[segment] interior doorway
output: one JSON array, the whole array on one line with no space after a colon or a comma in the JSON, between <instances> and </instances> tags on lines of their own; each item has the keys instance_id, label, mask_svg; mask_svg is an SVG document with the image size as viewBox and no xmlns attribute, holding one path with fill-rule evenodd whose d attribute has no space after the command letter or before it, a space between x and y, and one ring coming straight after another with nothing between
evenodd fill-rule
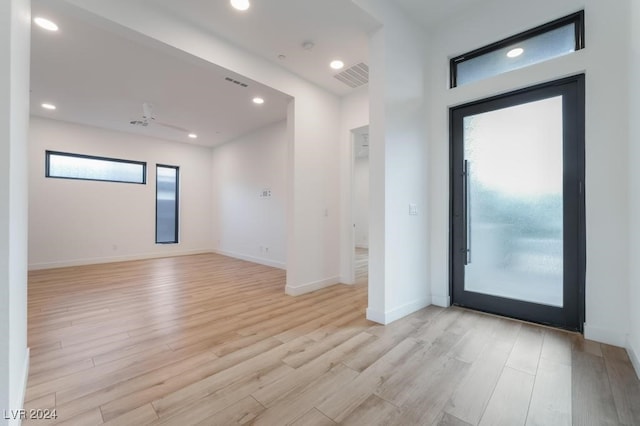
<instances>
[{"instance_id":1,"label":"interior doorway","mask_svg":"<svg viewBox=\"0 0 640 426\"><path fill-rule=\"evenodd\" d=\"M352 171L352 199L353 245L353 271L354 283L358 284L368 282L369 240L369 126L366 126L352 130Z\"/></svg>"}]
</instances>

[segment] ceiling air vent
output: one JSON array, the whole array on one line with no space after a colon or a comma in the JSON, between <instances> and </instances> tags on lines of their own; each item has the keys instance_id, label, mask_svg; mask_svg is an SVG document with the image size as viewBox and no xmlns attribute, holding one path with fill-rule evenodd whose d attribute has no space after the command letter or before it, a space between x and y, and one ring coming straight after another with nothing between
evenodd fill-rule
<instances>
[{"instance_id":1,"label":"ceiling air vent","mask_svg":"<svg viewBox=\"0 0 640 426\"><path fill-rule=\"evenodd\" d=\"M337 79L352 88L356 88L364 85L368 83L369 79L369 69L367 64L363 63L359 63L333 76Z\"/></svg>"},{"instance_id":2,"label":"ceiling air vent","mask_svg":"<svg viewBox=\"0 0 640 426\"><path fill-rule=\"evenodd\" d=\"M225 77L225 80L232 83L236 84L242 87L248 87L248 85L247 84L234 79L230 77Z\"/></svg>"}]
</instances>

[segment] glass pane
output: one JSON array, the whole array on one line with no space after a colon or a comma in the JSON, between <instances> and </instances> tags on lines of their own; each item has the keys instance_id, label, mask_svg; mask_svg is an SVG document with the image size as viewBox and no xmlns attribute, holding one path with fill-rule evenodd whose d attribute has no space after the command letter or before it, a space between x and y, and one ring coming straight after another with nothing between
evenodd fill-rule
<instances>
[{"instance_id":1,"label":"glass pane","mask_svg":"<svg viewBox=\"0 0 640 426\"><path fill-rule=\"evenodd\" d=\"M144 183L144 165L139 163L132 163L120 161L115 161L107 159L79 157L74 155L68 155L49 153L48 177L56 177L80 179L113 181L135 183Z\"/></svg>"},{"instance_id":2,"label":"glass pane","mask_svg":"<svg viewBox=\"0 0 640 426\"><path fill-rule=\"evenodd\" d=\"M563 307L563 132L562 97L560 96L464 118L464 152L468 167L468 236L471 262L465 267L465 290L559 307Z\"/></svg>"},{"instance_id":3,"label":"glass pane","mask_svg":"<svg viewBox=\"0 0 640 426\"><path fill-rule=\"evenodd\" d=\"M508 46L462 62L457 64L457 85L459 86L521 68L567 54L575 51L576 42L575 37L575 23L567 25L538 35L516 44ZM519 55L513 56L518 52L513 49L523 49Z\"/></svg>"},{"instance_id":4,"label":"glass pane","mask_svg":"<svg viewBox=\"0 0 640 426\"><path fill-rule=\"evenodd\" d=\"M178 189L177 184L178 168L157 166L157 173L156 230L156 243L177 243L177 193Z\"/></svg>"}]
</instances>

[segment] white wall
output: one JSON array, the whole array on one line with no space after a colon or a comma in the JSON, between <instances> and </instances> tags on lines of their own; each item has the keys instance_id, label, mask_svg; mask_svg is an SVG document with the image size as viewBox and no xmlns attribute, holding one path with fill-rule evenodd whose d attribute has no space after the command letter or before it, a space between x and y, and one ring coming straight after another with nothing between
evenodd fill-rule
<instances>
[{"instance_id":1,"label":"white wall","mask_svg":"<svg viewBox=\"0 0 640 426\"><path fill-rule=\"evenodd\" d=\"M353 0L381 22L383 26L370 38L370 81L369 85L370 103L370 199L369 304L366 317L377 322L388 323L428 305L431 301L429 286L428 207L426 187L428 183L427 144L425 121L427 93L425 89L425 79L428 74L427 61L430 52L427 34L387 0ZM409 216L409 204L417 204L418 216Z\"/></svg>"},{"instance_id":2,"label":"white wall","mask_svg":"<svg viewBox=\"0 0 640 426\"><path fill-rule=\"evenodd\" d=\"M29 150L29 265L33 269L205 252L211 250L211 150L204 147L161 140L47 119L32 117ZM51 150L147 162L147 185L44 178L45 150ZM155 244L155 164L180 166L180 207L179 244Z\"/></svg>"},{"instance_id":3,"label":"white wall","mask_svg":"<svg viewBox=\"0 0 640 426\"><path fill-rule=\"evenodd\" d=\"M640 73L640 1L631 1L631 11L630 15L631 35L629 81L630 106L629 115L630 130L629 147L629 190L630 198L629 221L630 228L629 232L630 282L629 308L630 312L630 333L627 348L638 375L640 377L640 249L638 243L640 239L640 182L640 125L640 81L638 77Z\"/></svg>"},{"instance_id":4,"label":"white wall","mask_svg":"<svg viewBox=\"0 0 640 426\"><path fill-rule=\"evenodd\" d=\"M364 248L369 248L369 158L367 157L357 157L354 162L353 185L353 204L355 232L355 247Z\"/></svg>"},{"instance_id":5,"label":"white wall","mask_svg":"<svg viewBox=\"0 0 640 426\"><path fill-rule=\"evenodd\" d=\"M212 162L213 206L213 245L217 252L239 258L284 269L286 260L286 175L287 155L286 122L283 121L213 149ZM265 188L271 191L271 196L266 197L259 196Z\"/></svg>"},{"instance_id":6,"label":"white wall","mask_svg":"<svg viewBox=\"0 0 640 426\"><path fill-rule=\"evenodd\" d=\"M340 148L339 139L340 105L337 97L264 59L239 49L227 41L157 9L150 2L132 2L125 0L64 0L68 4L72 4L93 14L87 19L99 19L95 15L113 22L101 22L116 31L132 30L140 34L160 41L165 44L233 71L281 91L295 98L289 109L287 134L288 140L287 265L287 293L299 294L339 282L340 262L340 220L339 160Z\"/></svg>"},{"instance_id":7,"label":"white wall","mask_svg":"<svg viewBox=\"0 0 640 426\"><path fill-rule=\"evenodd\" d=\"M347 284L355 283L354 266L354 244L352 202L353 198L352 189L353 160L352 153L352 130L360 128L369 124L369 87L365 86L342 98L340 108L340 155L340 224L340 282Z\"/></svg>"},{"instance_id":8,"label":"white wall","mask_svg":"<svg viewBox=\"0 0 640 426\"><path fill-rule=\"evenodd\" d=\"M29 354L27 347L27 213L28 208L27 191L27 147L29 111L30 16L30 2L26 0L12 0L0 2L0 80L0 410L15 410L22 407L28 370ZM0 424L20 424L10 414L0 417Z\"/></svg>"},{"instance_id":9,"label":"white wall","mask_svg":"<svg viewBox=\"0 0 640 426\"><path fill-rule=\"evenodd\" d=\"M500 0L461 16L434 31L432 58L433 77L430 86L432 97L430 120L431 126L430 197L432 205L431 226L431 283L434 301L445 306L449 300L449 273L448 266L449 244L449 159L448 110L452 106L586 71L586 221L587 255L585 336L596 340L624 346L629 325L627 247L628 215L627 152L628 131L627 96L628 70L624 64L628 54L628 1L604 2L596 0L574 0L559 2L552 0L533 2L522 0ZM452 90L448 89L448 58L501 39L579 10L584 6L586 16L586 49L573 54Z\"/></svg>"},{"instance_id":10,"label":"white wall","mask_svg":"<svg viewBox=\"0 0 640 426\"><path fill-rule=\"evenodd\" d=\"M339 283L340 254L339 250L340 236L340 201L339 180L340 176L339 147L338 125L339 121L339 104L337 99L323 98L303 95L296 98L293 115L293 144L290 143L288 154L291 163L288 168L289 193L290 205L287 214L288 227L287 264L287 294L296 295ZM289 114L288 122L291 126L292 118Z\"/></svg>"}]
</instances>

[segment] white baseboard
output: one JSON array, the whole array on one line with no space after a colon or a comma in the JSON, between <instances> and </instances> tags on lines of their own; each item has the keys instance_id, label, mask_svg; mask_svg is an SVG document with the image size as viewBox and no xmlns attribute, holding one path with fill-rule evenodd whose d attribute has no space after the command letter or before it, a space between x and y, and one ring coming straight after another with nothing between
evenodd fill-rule
<instances>
[{"instance_id":1,"label":"white baseboard","mask_svg":"<svg viewBox=\"0 0 640 426\"><path fill-rule=\"evenodd\" d=\"M292 296L297 296L319 290L330 286L335 285L340 283L339 277L334 277L326 279L308 283L296 286L290 286L288 283L285 288L285 294Z\"/></svg>"},{"instance_id":2,"label":"white baseboard","mask_svg":"<svg viewBox=\"0 0 640 426\"><path fill-rule=\"evenodd\" d=\"M11 404L11 410L19 410L23 409L25 400L28 377L29 373L30 361L30 348L27 348L24 363L22 370L22 374L20 386L20 390L15 394L14 398L16 398ZM19 416L16 416L17 418L9 420L9 425L21 426L22 421Z\"/></svg>"},{"instance_id":3,"label":"white baseboard","mask_svg":"<svg viewBox=\"0 0 640 426\"><path fill-rule=\"evenodd\" d=\"M367 307L366 315L367 319L381 324L386 325L391 323L408 315L426 307L431 304L431 298L427 298L412 302L393 309L384 312L377 311Z\"/></svg>"},{"instance_id":4,"label":"white baseboard","mask_svg":"<svg viewBox=\"0 0 640 426\"><path fill-rule=\"evenodd\" d=\"M170 252L152 253L132 255L107 257L81 259L62 261L48 262L29 264L28 269L31 270L36 270L58 268L80 266L98 264L121 262L130 261L181 256L210 253L213 251L209 249L199 249L195 250L189 250Z\"/></svg>"},{"instance_id":5,"label":"white baseboard","mask_svg":"<svg viewBox=\"0 0 640 426\"><path fill-rule=\"evenodd\" d=\"M451 300L450 296L446 296L432 295L432 304L438 306L448 308L451 304Z\"/></svg>"},{"instance_id":6,"label":"white baseboard","mask_svg":"<svg viewBox=\"0 0 640 426\"><path fill-rule=\"evenodd\" d=\"M384 312L377 311L367 307L366 312L366 319L380 324L386 324L385 320L385 316Z\"/></svg>"},{"instance_id":7,"label":"white baseboard","mask_svg":"<svg viewBox=\"0 0 640 426\"><path fill-rule=\"evenodd\" d=\"M396 308L386 312L385 316L387 321L386 324L390 323L406 316L430 305L432 301L431 297L412 302Z\"/></svg>"},{"instance_id":8,"label":"white baseboard","mask_svg":"<svg viewBox=\"0 0 640 426\"><path fill-rule=\"evenodd\" d=\"M355 280L352 280L348 278L346 278L342 276L343 277L339 277L339 282L342 284L349 285L353 285L355 284Z\"/></svg>"},{"instance_id":9,"label":"white baseboard","mask_svg":"<svg viewBox=\"0 0 640 426\"><path fill-rule=\"evenodd\" d=\"M221 255L235 258L251 262L280 269L286 269L286 266L284 262L277 261L269 259L261 258L234 252L217 249L216 248L213 252Z\"/></svg>"},{"instance_id":10,"label":"white baseboard","mask_svg":"<svg viewBox=\"0 0 640 426\"><path fill-rule=\"evenodd\" d=\"M629 339L627 343L626 349L637 376L640 380L640 358L637 356L640 352L636 351L632 344L631 339Z\"/></svg>"},{"instance_id":11,"label":"white baseboard","mask_svg":"<svg viewBox=\"0 0 640 426\"><path fill-rule=\"evenodd\" d=\"M584 329L584 336L586 339L615 346L621 347L625 347L627 343L628 334L617 331L601 328L591 326L585 322Z\"/></svg>"}]
</instances>

